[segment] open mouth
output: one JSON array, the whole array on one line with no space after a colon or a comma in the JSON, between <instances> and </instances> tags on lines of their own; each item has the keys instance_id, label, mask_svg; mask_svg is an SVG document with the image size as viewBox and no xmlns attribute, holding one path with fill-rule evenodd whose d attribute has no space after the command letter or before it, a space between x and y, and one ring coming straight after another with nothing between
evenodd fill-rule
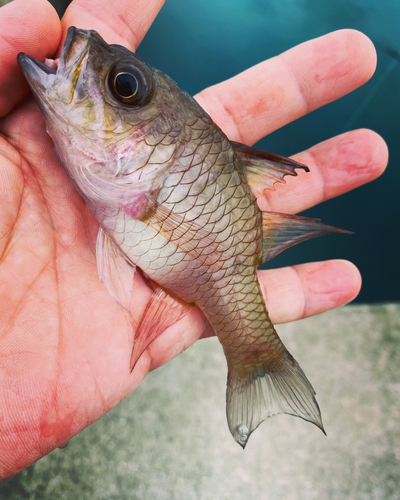
<instances>
[{"instance_id":1,"label":"open mouth","mask_svg":"<svg viewBox=\"0 0 400 500\"><path fill-rule=\"evenodd\" d=\"M48 65L30 56L20 52L17 57L18 63L22 70L32 90L41 93L46 89L48 85L54 78L57 73L57 69L55 64L51 63Z\"/></svg>"},{"instance_id":2,"label":"open mouth","mask_svg":"<svg viewBox=\"0 0 400 500\"><path fill-rule=\"evenodd\" d=\"M43 70L48 72L48 74L56 74L57 72L59 60L59 58L55 59L50 59L46 58L44 62L45 67L48 69L42 68Z\"/></svg>"},{"instance_id":3,"label":"open mouth","mask_svg":"<svg viewBox=\"0 0 400 500\"><path fill-rule=\"evenodd\" d=\"M79 66L86 54L91 32L77 29L71 26L68 30L67 35L60 58L56 59L47 59L43 62L23 53L19 53L17 57L18 63L22 69L28 81L31 85L46 87L49 82L49 75L56 75L61 73L66 74L75 66Z\"/></svg>"},{"instance_id":4,"label":"open mouth","mask_svg":"<svg viewBox=\"0 0 400 500\"><path fill-rule=\"evenodd\" d=\"M46 59L44 63L38 60L26 55L21 53L18 57L22 56L29 59L39 68L47 74L54 74L54 76L57 72L58 65L55 60L50 59ZM18 62L20 62L19 60L18 58Z\"/></svg>"}]
</instances>

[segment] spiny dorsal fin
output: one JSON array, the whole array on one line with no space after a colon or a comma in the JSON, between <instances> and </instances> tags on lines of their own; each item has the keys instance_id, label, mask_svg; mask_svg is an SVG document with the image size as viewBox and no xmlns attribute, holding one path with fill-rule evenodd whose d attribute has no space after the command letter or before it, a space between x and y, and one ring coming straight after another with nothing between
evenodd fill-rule
<instances>
[{"instance_id":1,"label":"spiny dorsal fin","mask_svg":"<svg viewBox=\"0 0 400 500\"><path fill-rule=\"evenodd\" d=\"M276 182L285 183L284 176L288 175L297 176L295 168L301 168L309 173L309 167L284 157L270 152L250 147L240 143L232 142L233 148L238 158L245 169L247 180L255 196L260 197L265 189L275 190L274 185Z\"/></svg>"},{"instance_id":2,"label":"spiny dorsal fin","mask_svg":"<svg viewBox=\"0 0 400 500\"><path fill-rule=\"evenodd\" d=\"M301 242L312 238L334 233L343 233L352 234L354 233L322 223L319 219L310 218L294 215L290 215L271 212L263 212L263 250L262 263L267 262L286 249Z\"/></svg>"}]
</instances>

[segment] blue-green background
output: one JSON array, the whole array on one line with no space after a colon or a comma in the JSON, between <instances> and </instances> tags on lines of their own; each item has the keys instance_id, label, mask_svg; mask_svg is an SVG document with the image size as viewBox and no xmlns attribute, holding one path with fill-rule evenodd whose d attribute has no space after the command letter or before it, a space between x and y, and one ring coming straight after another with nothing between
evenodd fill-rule
<instances>
[{"instance_id":1,"label":"blue-green background","mask_svg":"<svg viewBox=\"0 0 400 500\"><path fill-rule=\"evenodd\" d=\"M305 212L304 215L321 218L325 222L354 231L355 235L335 235L306 242L287 251L272 261L271 266L276 267L316 260L339 258L351 260L360 268L363 278L363 286L357 302L400 301L400 274L399 253L400 205L399 200L400 176L398 165L400 154L400 29L400 0L168 0L138 50L139 55L177 81L181 88L193 94L208 86L233 76L249 67L305 41L341 28L355 28L367 34L375 44L378 52L378 68L371 81L351 94L275 132L259 142L258 146L286 156L294 154L330 137L354 128L371 128L383 136L389 146L390 162L386 173L376 181Z\"/></svg>"}]
</instances>

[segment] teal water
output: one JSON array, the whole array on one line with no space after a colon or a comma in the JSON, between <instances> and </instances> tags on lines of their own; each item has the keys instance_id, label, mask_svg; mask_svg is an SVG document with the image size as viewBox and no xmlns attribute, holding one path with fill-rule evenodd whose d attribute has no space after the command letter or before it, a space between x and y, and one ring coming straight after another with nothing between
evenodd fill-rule
<instances>
[{"instance_id":1,"label":"teal water","mask_svg":"<svg viewBox=\"0 0 400 500\"><path fill-rule=\"evenodd\" d=\"M348 28L358 29L368 35L376 45L378 53L378 68L371 81L351 94L275 132L260 142L258 146L288 156L352 128L368 127L381 134L388 144L391 158L387 172L377 181L307 211L304 215L320 218L328 223L355 231L355 236L332 236L307 242L293 248L274 259L271 265L278 267L315 260L342 258L350 260L360 268L363 276L363 287L357 301L370 302L400 300L400 272L399 255L400 205L399 201L400 175L397 165L400 154L400 65L398 60L400 49L400 2L393 0L382 2L371 0L332 1L328 0L233 0L217 2L209 0L201 1L201 8L196 0L169 0L164 7L138 50L138 54L174 78L182 88L193 94L205 87L230 77L263 60L276 55L302 42L337 29Z\"/></svg>"},{"instance_id":2,"label":"teal water","mask_svg":"<svg viewBox=\"0 0 400 500\"><path fill-rule=\"evenodd\" d=\"M352 260L360 269L363 276L363 287L357 301L370 302L400 300L400 265L399 261L400 205L399 201L400 173L397 165L400 154L400 63L400 2L396 0L334 0L211 0L168 0L138 50L139 55L175 79L183 89L193 94L208 86L230 77L263 60L276 55L302 42L337 29L348 28L358 29L368 35L376 45L378 53L378 68L371 81L351 94L275 132L260 142L258 146L285 155L290 155L352 128L370 128L381 134L388 143L391 159L386 173L377 181L307 211L304 215L321 218L325 222L354 231L354 236L336 235L300 244L279 256L270 264L278 267L315 260L338 258Z\"/></svg>"}]
</instances>

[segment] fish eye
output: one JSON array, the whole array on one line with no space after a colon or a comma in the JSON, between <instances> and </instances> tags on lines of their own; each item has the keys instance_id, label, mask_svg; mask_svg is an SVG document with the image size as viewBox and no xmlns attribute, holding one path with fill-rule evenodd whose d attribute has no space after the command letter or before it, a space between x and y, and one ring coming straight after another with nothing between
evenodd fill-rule
<instances>
[{"instance_id":1,"label":"fish eye","mask_svg":"<svg viewBox=\"0 0 400 500\"><path fill-rule=\"evenodd\" d=\"M135 76L129 73L120 73L115 76L114 81L114 86L115 90L118 94L120 96L126 99L130 99L134 97L138 90L138 82Z\"/></svg>"},{"instance_id":2,"label":"fish eye","mask_svg":"<svg viewBox=\"0 0 400 500\"><path fill-rule=\"evenodd\" d=\"M131 106L137 107L147 102L151 97L153 93L152 79L147 69L138 64L129 61L116 63L110 70L108 76L108 87L111 94L118 102Z\"/></svg>"}]
</instances>

